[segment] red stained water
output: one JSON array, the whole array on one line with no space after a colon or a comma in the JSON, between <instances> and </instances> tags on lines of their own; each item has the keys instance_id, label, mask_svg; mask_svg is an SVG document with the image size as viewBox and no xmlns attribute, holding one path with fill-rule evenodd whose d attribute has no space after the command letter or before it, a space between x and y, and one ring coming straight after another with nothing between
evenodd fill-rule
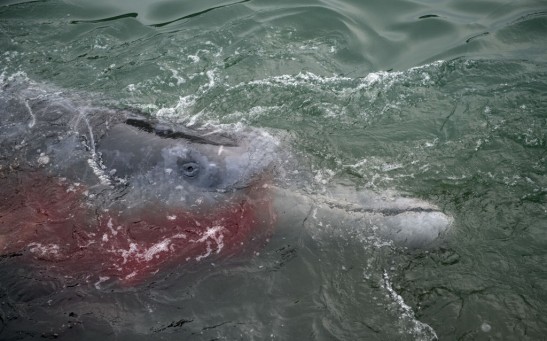
<instances>
[{"instance_id":1,"label":"red stained water","mask_svg":"<svg viewBox=\"0 0 547 341\"><path fill-rule=\"evenodd\" d=\"M64 276L98 282L115 279L126 285L138 283L153 276L159 271L168 267L190 262L213 261L219 257L229 256L257 246L265 241L273 225L270 195L267 187L259 184L240 193L227 195L225 202L219 203L217 207L202 207L193 210L173 209L159 203L151 203L136 214L129 215L113 210L104 210L94 205L94 201L86 197L86 187L37 174L0 179L0 254L22 253L24 259L38 265L44 265L48 270Z\"/></svg>"}]
</instances>

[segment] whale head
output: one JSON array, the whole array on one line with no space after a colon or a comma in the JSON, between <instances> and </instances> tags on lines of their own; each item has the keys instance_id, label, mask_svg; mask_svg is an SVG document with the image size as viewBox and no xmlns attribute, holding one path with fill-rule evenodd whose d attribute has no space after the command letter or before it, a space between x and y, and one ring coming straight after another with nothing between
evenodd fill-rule
<instances>
[{"instance_id":1,"label":"whale head","mask_svg":"<svg viewBox=\"0 0 547 341\"><path fill-rule=\"evenodd\" d=\"M248 130L231 135L225 131L211 131L195 130L174 126L158 125L145 121L131 119L112 127L101 139L97 147L102 169L118 182L128 183L124 203L130 207L139 207L143 203L160 202L171 207L192 207L217 205L225 201L227 196L234 196L264 180L268 175L274 163L277 143L273 137L261 130Z\"/></svg>"}]
</instances>

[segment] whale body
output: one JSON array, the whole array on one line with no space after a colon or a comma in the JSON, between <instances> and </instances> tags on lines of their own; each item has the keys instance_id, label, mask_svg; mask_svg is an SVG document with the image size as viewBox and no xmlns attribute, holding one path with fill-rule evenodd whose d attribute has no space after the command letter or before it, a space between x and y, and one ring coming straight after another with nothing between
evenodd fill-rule
<instances>
[{"instance_id":1,"label":"whale body","mask_svg":"<svg viewBox=\"0 0 547 341\"><path fill-rule=\"evenodd\" d=\"M275 145L271 136L250 130L232 136L205 129L198 131L155 124L132 112L99 108L68 98L65 94L31 82L13 82L4 85L0 99L1 116L0 139L0 253L18 255L28 263L44 265L50 270L73 277L104 281L111 279L133 284L149 277L168 265L214 260L259 245L270 233L273 222L270 193L265 185Z\"/></svg>"},{"instance_id":2,"label":"whale body","mask_svg":"<svg viewBox=\"0 0 547 341\"><path fill-rule=\"evenodd\" d=\"M453 220L432 204L392 192L379 193L357 192L346 186L334 186L321 195L306 194L293 188L274 185L275 170L279 165L279 140L261 129L241 128L221 129L204 125L197 128L151 118L132 110L115 110L96 107L77 96L26 80L13 80L3 84L0 97L0 254L16 256L31 266L43 266L66 277L81 278L99 283L113 281L129 284L142 282L169 266L215 260L255 249L266 242L276 227L297 228L301 226L315 233L334 228L340 233L352 229L363 229L393 243L407 247L427 247L446 234Z\"/></svg>"}]
</instances>

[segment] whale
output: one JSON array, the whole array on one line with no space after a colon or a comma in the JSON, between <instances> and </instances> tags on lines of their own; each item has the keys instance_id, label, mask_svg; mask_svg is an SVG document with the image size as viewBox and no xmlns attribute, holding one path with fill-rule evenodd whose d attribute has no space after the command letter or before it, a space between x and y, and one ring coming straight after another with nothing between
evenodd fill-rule
<instances>
[{"instance_id":1,"label":"whale","mask_svg":"<svg viewBox=\"0 0 547 341\"><path fill-rule=\"evenodd\" d=\"M95 105L93 96L75 93L20 77L1 83L0 103L0 254L21 263L67 277L97 283L114 282L129 286L141 283L172 267L190 264L209 263L258 250L266 244L273 233L282 233L283 229L304 228L312 234L342 234L358 230L403 248L427 248L443 239L453 224L453 219L432 203L393 191L380 192L358 191L347 185L332 185L320 193L309 193L280 179L287 149L275 134L266 130L238 125L228 127L209 124L184 124L173 120L157 118L134 109L115 109Z\"/></svg>"}]
</instances>

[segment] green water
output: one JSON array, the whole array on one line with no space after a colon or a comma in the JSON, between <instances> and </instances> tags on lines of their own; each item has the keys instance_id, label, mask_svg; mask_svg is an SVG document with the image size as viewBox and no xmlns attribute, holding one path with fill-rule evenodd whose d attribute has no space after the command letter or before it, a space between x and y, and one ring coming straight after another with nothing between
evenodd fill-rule
<instances>
[{"instance_id":1,"label":"green water","mask_svg":"<svg viewBox=\"0 0 547 341\"><path fill-rule=\"evenodd\" d=\"M0 70L3 79L22 72L32 80L49 83L72 92L88 92L109 106L137 107L153 115L166 115L215 123L237 123L264 128L287 139L287 146L303 159L310 181L303 185L318 190L327 182L342 182L377 191L394 188L435 203L456 219L451 235L435 249L414 251L370 245L365 236L316 238L301 229L276 233L267 248L250 259L173 276L144 287L114 293L59 287L58 293L30 298L17 296L17 287L2 286L1 339L29 339L56 334L65 339L300 340L409 340L420 339L463 340L541 340L547 335L547 172L547 3L540 1L316 1L93 1L0 1Z\"/></svg>"}]
</instances>

